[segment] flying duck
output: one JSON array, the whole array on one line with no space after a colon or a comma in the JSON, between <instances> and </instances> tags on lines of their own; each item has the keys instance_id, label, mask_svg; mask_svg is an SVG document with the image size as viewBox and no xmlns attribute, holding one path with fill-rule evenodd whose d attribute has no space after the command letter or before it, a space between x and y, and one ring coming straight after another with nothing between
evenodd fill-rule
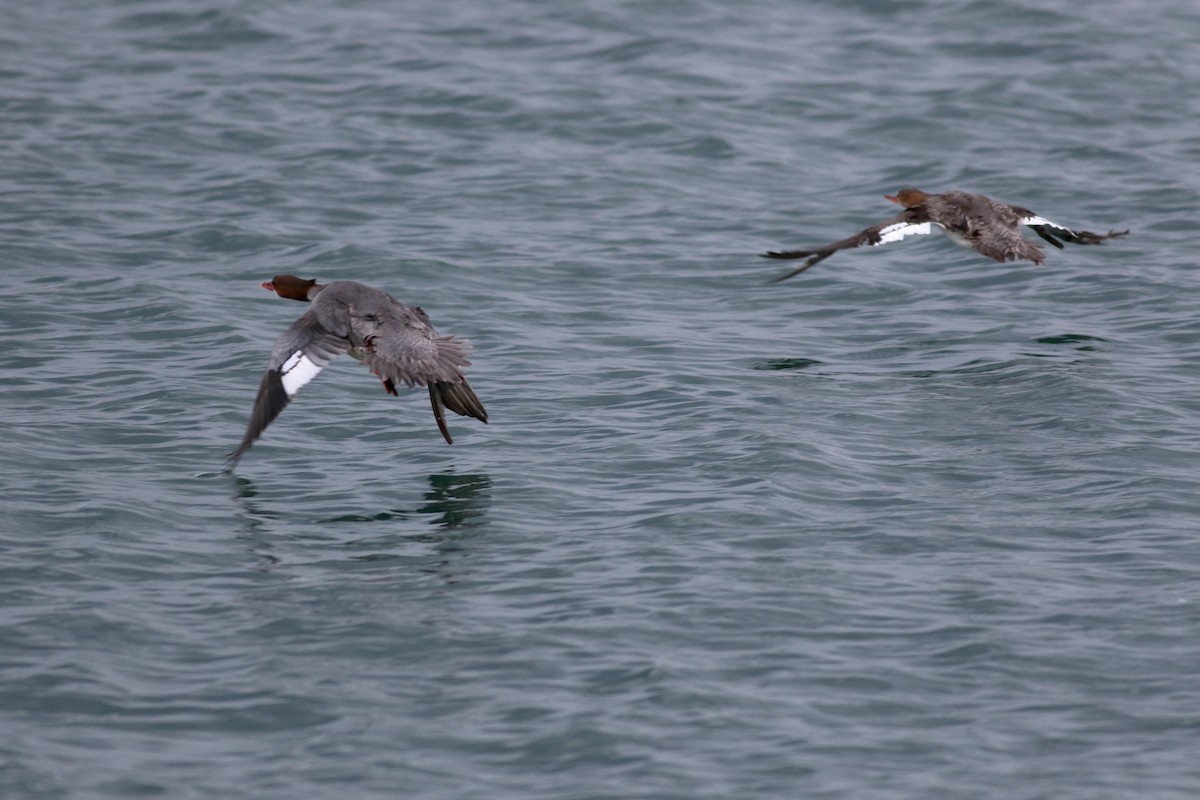
<instances>
[{"instance_id":1,"label":"flying duck","mask_svg":"<svg viewBox=\"0 0 1200 800\"><path fill-rule=\"evenodd\" d=\"M462 372L467 365L468 342L439 334L422 308L405 305L383 291L352 281L337 281L324 285L290 275L278 275L260 285L282 297L312 304L276 341L254 403L248 427L239 446L229 456L230 467L236 463L287 405L294 395L339 354L349 353L363 362L381 381L386 392L397 396L397 384L427 387L437 427L448 444L453 442L444 418L443 408L487 423L487 413Z\"/></svg>"},{"instance_id":2,"label":"flying duck","mask_svg":"<svg viewBox=\"0 0 1200 800\"><path fill-rule=\"evenodd\" d=\"M885 199L903 206L904 211L855 235L817 249L762 253L763 257L777 259L808 258L800 267L772 281L783 281L806 270L838 251L867 245L874 246L899 241L908 236L931 234L935 225L956 243L997 261L1029 260L1038 265L1044 264L1045 257L1042 247L1023 238L1018 227L1023 224L1056 248L1063 248L1062 240L1078 244L1099 244L1104 240L1126 235L1129 230L1101 235L1085 231L1075 231L1036 215L1027 209L992 200L986 196L957 191L931 195L914 188L904 188L894 196L885 195Z\"/></svg>"}]
</instances>

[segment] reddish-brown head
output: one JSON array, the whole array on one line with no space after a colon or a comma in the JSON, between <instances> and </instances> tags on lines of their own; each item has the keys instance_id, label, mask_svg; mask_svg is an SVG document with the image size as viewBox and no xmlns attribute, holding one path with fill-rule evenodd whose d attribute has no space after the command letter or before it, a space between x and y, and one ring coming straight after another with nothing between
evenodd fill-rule
<instances>
[{"instance_id":1,"label":"reddish-brown head","mask_svg":"<svg viewBox=\"0 0 1200 800\"><path fill-rule=\"evenodd\" d=\"M884 195L885 199L901 205L905 208L912 208L920 205L928 199L929 195L921 190L913 188L903 188L894 196Z\"/></svg>"},{"instance_id":2,"label":"reddish-brown head","mask_svg":"<svg viewBox=\"0 0 1200 800\"><path fill-rule=\"evenodd\" d=\"M315 279L305 280L292 275L281 274L274 276L272 280L261 283L261 287L274 292L281 297L306 302L312 299L316 292L320 288Z\"/></svg>"}]
</instances>

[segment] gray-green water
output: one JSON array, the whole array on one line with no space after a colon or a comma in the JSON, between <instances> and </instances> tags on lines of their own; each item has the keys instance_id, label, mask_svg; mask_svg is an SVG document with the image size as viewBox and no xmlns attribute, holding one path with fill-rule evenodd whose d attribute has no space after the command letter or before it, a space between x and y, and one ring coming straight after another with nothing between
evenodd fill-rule
<instances>
[{"instance_id":1,"label":"gray-green water","mask_svg":"<svg viewBox=\"0 0 1200 800\"><path fill-rule=\"evenodd\" d=\"M0 795L6 798L795 798L1029 800L1170 799L1200 796L1200 524L1200 338L1194 234L1200 184L1200 9L1188 2L599 2L17 2L0 28L0 401L5 443L0 468ZM368 282L427 309L441 328L474 341L473 383L493 417L489 426L455 418L456 445L444 446L419 393L392 399L352 360L334 364L301 394L232 475L221 458L239 441L271 342L302 310L256 286L278 272ZM758 251L825 243L894 213L880 195L906 185L985 192L1073 226L1134 231L1107 246L1050 251L1047 265L995 264L934 237L836 257L784 285Z\"/></svg>"}]
</instances>

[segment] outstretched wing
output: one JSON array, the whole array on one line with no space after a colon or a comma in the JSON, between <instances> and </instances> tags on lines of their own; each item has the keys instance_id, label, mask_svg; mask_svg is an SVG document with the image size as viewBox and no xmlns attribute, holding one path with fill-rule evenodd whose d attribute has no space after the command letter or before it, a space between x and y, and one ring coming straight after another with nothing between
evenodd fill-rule
<instances>
[{"instance_id":1,"label":"outstretched wing","mask_svg":"<svg viewBox=\"0 0 1200 800\"><path fill-rule=\"evenodd\" d=\"M365 338L367 354L363 361L393 394L396 383L403 383L409 387L427 386L435 419L447 443L452 443L442 412L443 406L461 415L487 422L487 413L468 383L463 370L468 364L469 343L451 336L438 335L422 310L397 304L398 308L382 316L377 323L362 323L370 327Z\"/></svg>"},{"instance_id":2,"label":"outstretched wing","mask_svg":"<svg viewBox=\"0 0 1200 800\"><path fill-rule=\"evenodd\" d=\"M446 407L460 415L476 418L486 424L489 416L467 380L463 378L460 382L430 381L428 387L431 405L439 430L448 444L454 443L447 427L442 409Z\"/></svg>"},{"instance_id":3,"label":"outstretched wing","mask_svg":"<svg viewBox=\"0 0 1200 800\"><path fill-rule=\"evenodd\" d=\"M431 381L460 382L464 377L463 367L469 366L467 343L451 336L440 336L423 314L413 313L417 310L401 306L400 310L379 315L368 321L359 322L355 317L356 331L360 332L367 355L363 361L379 378L410 386L424 386Z\"/></svg>"},{"instance_id":4,"label":"outstretched wing","mask_svg":"<svg viewBox=\"0 0 1200 800\"><path fill-rule=\"evenodd\" d=\"M927 235L933 231L933 226L921 208L911 208L896 216L868 228L855 235L823 247L811 250L775 251L759 254L763 257L775 259L786 259L807 258L804 264L798 268L770 282L780 282L801 273L840 250L855 248L862 246L876 246L901 240L912 235Z\"/></svg>"},{"instance_id":5,"label":"outstretched wing","mask_svg":"<svg viewBox=\"0 0 1200 800\"><path fill-rule=\"evenodd\" d=\"M318 374L336 356L349 350L351 344L347 339L333 335L321 327L310 310L300 317L276 342L267 368L262 378L245 435L236 450L229 454L228 459L231 466L236 463L287 405L295 394Z\"/></svg>"},{"instance_id":6,"label":"outstretched wing","mask_svg":"<svg viewBox=\"0 0 1200 800\"><path fill-rule=\"evenodd\" d=\"M1116 238L1127 235L1130 230L1120 231L1111 230L1106 234L1097 234L1087 231L1075 231L1034 214L1026 209L1014 208L1021 216L1020 222L1033 230L1037 235L1057 248L1062 249L1064 246L1061 240L1077 244L1099 244L1104 240Z\"/></svg>"}]
</instances>

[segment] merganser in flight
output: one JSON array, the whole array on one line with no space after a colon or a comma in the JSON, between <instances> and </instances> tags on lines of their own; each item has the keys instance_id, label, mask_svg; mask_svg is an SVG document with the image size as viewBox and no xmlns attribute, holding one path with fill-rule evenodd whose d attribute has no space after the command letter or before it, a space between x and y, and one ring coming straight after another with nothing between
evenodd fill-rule
<instances>
[{"instance_id":1,"label":"merganser in flight","mask_svg":"<svg viewBox=\"0 0 1200 800\"><path fill-rule=\"evenodd\" d=\"M1043 239L1058 248L1063 249L1062 240L1078 244L1099 244L1104 240L1126 235L1129 230L1101 235L1085 231L1077 232L1041 217L1026 209L993 200L985 196L956 191L932 195L914 188L907 188L884 198L903 206L904 212L847 238L818 249L762 253L763 257L778 259L808 258L800 267L772 281L778 282L799 274L838 251L867 245L875 246L901 240L907 236L930 234L935 225L957 244L974 249L983 255L1001 262L1025 259L1041 266L1045 259L1042 247L1023 238L1017 226L1026 225Z\"/></svg>"},{"instance_id":2,"label":"merganser in flight","mask_svg":"<svg viewBox=\"0 0 1200 800\"><path fill-rule=\"evenodd\" d=\"M440 336L422 309L401 303L385 292L353 281L336 281L326 285L289 275L278 275L260 286L286 298L312 303L310 308L277 339L256 397L247 430L238 448L229 455L230 466L235 464L303 386L313 379L336 356L346 352L361 360L382 381L385 391L397 396L396 385L427 386L436 423L447 444L453 443L445 421L442 407L487 423L487 413L466 379L462 368L469 365L467 343L451 336Z\"/></svg>"}]
</instances>

